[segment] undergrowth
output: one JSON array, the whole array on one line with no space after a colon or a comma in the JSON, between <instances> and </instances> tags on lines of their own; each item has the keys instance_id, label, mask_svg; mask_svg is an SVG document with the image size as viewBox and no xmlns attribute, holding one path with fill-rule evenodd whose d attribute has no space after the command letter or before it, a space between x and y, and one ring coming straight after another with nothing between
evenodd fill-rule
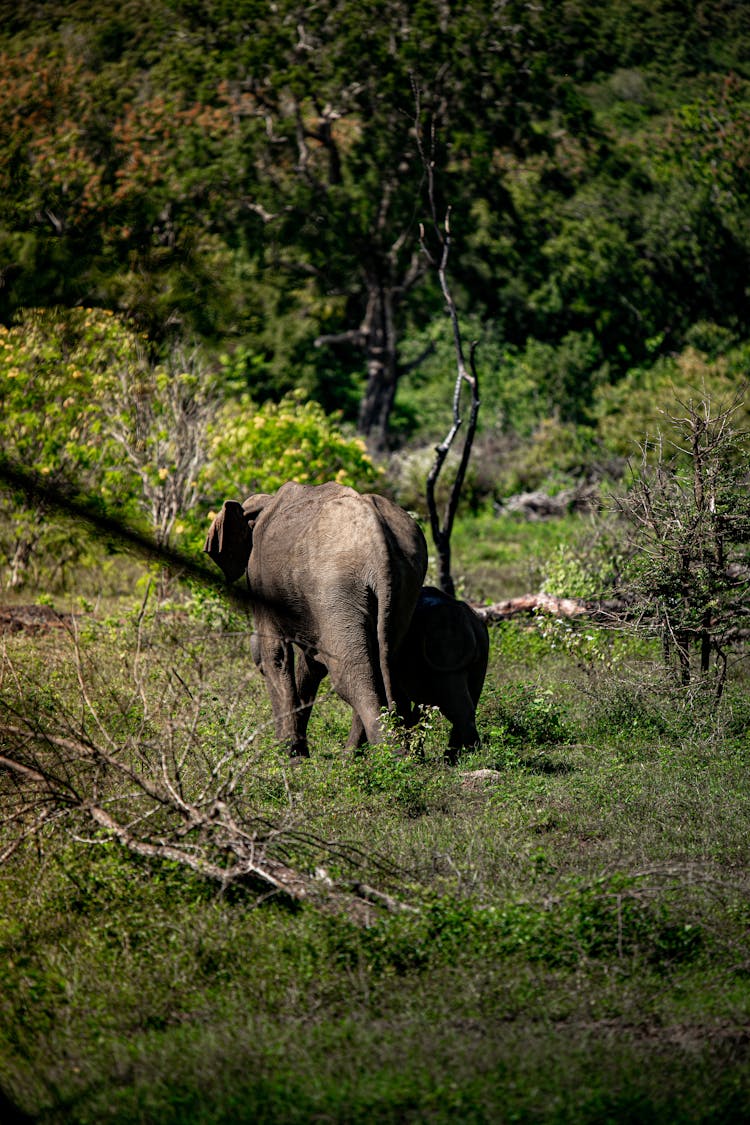
<instances>
[{"instance_id":1,"label":"undergrowth","mask_svg":"<svg viewBox=\"0 0 750 1125\"><path fill-rule=\"evenodd\" d=\"M132 856L102 830L64 809L10 852L0 868L0 1087L41 1121L52 1122L584 1122L705 1122L742 1120L750 1111L747 1036L750 996L747 956L750 817L746 685L740 665L720 702L677 690L660 674L659 653L645 644L587 628L586 647L553 644L544 620L512 622L492 629L491 665L477 717L484 744L450 768L444 761L448 723L429 710L410 737L391 722L384 745L343 753L351 714L324 686L310 727L312 758L292 766L275 746L265 688L252 663L242 623L200 599L158 614L87 609L77 628L83 663L71 661L70 639L61 632L5 638L2 681L3 725L31 709L37 722L133 748L140 769L174 769L186 796L218 778L232 783L231 798L269 831L273 853L324 887L367 885L381 896L367 926L240 881L224 887L166 858ZM0 807L6 816L17 790L0 771ZM177 827L177 836L198 848L201 835ZM12 843L7 818L0 826L0 850ZM125 794L106 790L107 807L119 808ZM152 755L173 746L176 759Z\"/></svg>"}]
</instances>

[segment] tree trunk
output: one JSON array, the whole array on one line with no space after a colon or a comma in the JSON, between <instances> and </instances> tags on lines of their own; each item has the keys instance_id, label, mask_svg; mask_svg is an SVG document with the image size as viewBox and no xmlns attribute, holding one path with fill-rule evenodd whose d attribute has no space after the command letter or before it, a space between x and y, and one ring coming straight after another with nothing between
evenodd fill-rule
<instances>
[{"instance_id":1,"label":"tree trunk","mask_svg":"<svg viewBox=\"0 0 750 1125\"><path fill-rule=\"evenodd\" d=\"M368 283L368 297L367 310L363 325L363 341L367 359L367 384L360 408L358 423L358 428L365 438L371 450L381 453L386 447L389 421L395 398L399 369L397 353L397 336L393 313L394 298L393 289L379 279L371 279Z\"/></svg>"},{"instance_id":2,"label":"tree trunk","mask_svg":"<svg viewBox=\"0 0 750 1125\"><path fill-rule=\"evenodd\" d=\"M9 573L5 584L6 588L16 590L21 589L27 581L31 559L41 537L41 530L46 512L44 503L29 505L21 519L17 532L15 541L8 562Z\"/></svg>"}]
</instances>

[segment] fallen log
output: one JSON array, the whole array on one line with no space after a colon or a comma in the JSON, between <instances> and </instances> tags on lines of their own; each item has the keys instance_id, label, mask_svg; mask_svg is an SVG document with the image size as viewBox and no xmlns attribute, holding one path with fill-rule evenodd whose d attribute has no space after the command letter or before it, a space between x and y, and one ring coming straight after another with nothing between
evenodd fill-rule
<instances>
[{"instance_id":1,"label":"fallen log","mask_svg":"<svg viewBox=\"0 0 750 1125\"><path fill-rule=\"evenodd\" d=\"M541 592L536 594L527 594L488 605L472 605L476 612L487 622L504 620L519 616L542 612L557 616L573 618L591 614L592 610L587 603L579 599L558 597Z\"/></svg>"}]
</instances>

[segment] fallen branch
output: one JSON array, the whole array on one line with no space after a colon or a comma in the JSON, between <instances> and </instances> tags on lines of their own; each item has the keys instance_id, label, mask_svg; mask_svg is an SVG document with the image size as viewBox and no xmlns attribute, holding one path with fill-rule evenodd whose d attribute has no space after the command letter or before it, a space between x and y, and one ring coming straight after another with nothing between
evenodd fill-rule
<instances>
[{"instance_id":1,"label":"fallen branch","mask_svg":"<svg viewBox=\"0 0 750 1125\"><path fill-rule=\"evenodd\" d=\"M578 599L558 597L543 593L524 595L487 605L472 605L476 612L488 622L504 620L519 616L541 612L572 618L589 615L593 612L589 604Z\"/></svg>"},{"instance_id":2,"label":"fallen branch","mask_svg":"<svg viewBox=\"0 0 750 1125\"><path fill-rule=\"evenodd\" d=\"M10 777L11 789L1 795L8 813L0 822L13 827L12 838L0 850L0 863L9 858L25 840L41 832L51 822L75 816L73 834L79 843L100 843L109 836L131 853L146 859L176 862L224 889L232 883L252 887L263 901L272 895L311 905L324 913L343 914L359 925L370 925L382 911L395 912L410 908L393 896L354 879L338 883L325 876L307 874L269 853L271 847L295 846L344 857L345 846L322 839L292 824L273 824L249 811L241 818L226 801L214 799L191 801L181 794L181 775L165 776L163 759L149 771L142 756L134 765L131 747L103 747L91 739L43 730L24 722L0 725L0 773ZM96 830L93 841L81 838L81 818ZM350 848L347 859L358 863L357 848ZM151 824L155 812L160 812L157 825Z\"/></svg>"},{"instance_id":3,"label":"fallen branch","mask_svg":"<svg viewBox=\"0 0 750 1125\"><path fill-rule=\"evenodd\" d=\"M21 631L30 632L45 632L51 629L57 629L69 627L73 620L73 615L68 613L60 613L51 606L45 605L2 605L0 609L0 633L13 633Z\"/></svg>"}]
</instances>

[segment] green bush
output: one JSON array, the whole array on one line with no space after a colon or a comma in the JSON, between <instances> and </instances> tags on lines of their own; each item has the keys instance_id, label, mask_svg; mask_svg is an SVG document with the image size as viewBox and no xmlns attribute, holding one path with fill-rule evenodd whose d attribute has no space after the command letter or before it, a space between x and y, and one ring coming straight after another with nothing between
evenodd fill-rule
<instances>
[{"instance_id":1,"label":"green bush","mask_svg":"<svg viewBox=\"0 0 750 1125\"><path fill-rule=\"evenodd\" d=\"M435 773L434 764L426 764L403 752L404 733L393 719L389 718L390 726L384 742L380 745L367 747L363 755L358 756L354 764L354 776L357 784L364 793L383 797L411 819L428 813L432 804L439 796L442 785L441 777Z\"/></svg>"},{"instance_id":2,"label":"green bush","mask_svg":"<svg viewBox=\"0 0 750 1125\"><path fill-rule=\"evenodd\" d=\"M573 966L583 958L634 964L645 962L661 969L694 960L703 949L705 936L700 926L679 916L668 900L634 878L615 875L588 885L575 886L544 904L518 901L499 907L482 908L469 900L439 898L424 908L418 916L408 916L374 926L353 942L339 945L338 959L351 962L362 956L370 970L379 973L421 971L458 960L491 959L521 955L531 962L554 967Z\"/></svg>"},{"instance_id":3,"label":"green bush","mask_svg":"<svg viewBox=\"0 0 750 1125\"><path fill-rule=\"evenodd\" d=\"M740 386L747 382L750 360L748 345L739 346L716 356L716 333L696 326L695 340L703 345L704 351L690 345L677 355L658 359L652 365L634 368L618 383L600 388L596 398L597 433L607 451L620 456L638 458L640 444L649 441L654 459L659 454L659 435L664 434L667 456L678 450L668 442L669 416L683 414L681 403L699 400L711 401L715 407L729 405L734 399ZM746 402L735 418L737 428L746 431L750 428L750 402Z\"/></svg>"},{"instance_id":4,"label":"green bush","mask_svg":"<svg viewBox=\"0 0 750 1125\"><path fill-rule=\"evenodd\" d=\"M25 309L10 328L0 325L0 445L4 458L58 486L71 483L117 505L120 510L129 501L117 468L119 461L101 429L112 371L139 363L139 338L124 322L104 309ZM5 562L5 585L21 587L31 575L49 585L63 583L66 567L87 554L87 537L81 528L36 505L29 507L26 495L4 493L0 499L0 563Z\"/></svg>"},{"instance_id":5,"label":"green bush","mask_svg":"<svg viewBox=\"0 0 750 1125\"><path fill-rule=\"evenodd\" d=\"M572 734L568 719L563 708L556 702L552 690L541 690L537 685L517 684L494 691L486 702L491 716L491 738L504 747L524 749L570 742Z\"/></svg>"},{"instance_id":6,"label":"green bush","mask_svg":"<svg viewBox=\"0 0 750 1125\"><path fill-rule=\"evenodd\" d=\"M366 491L375 488L381 479L381 473L368 455L362 439L344 434L337 417L327 416L318 402L305 400L303 392L287 394L279 403L267 402L258 407L247 394L228 401L221 408L211 430L209 459L202 481L204 494L216 497L243 497L252 492L273 492L289 479L304 484L317 484L332 480Z\"/></svg>"}]
</instances>

